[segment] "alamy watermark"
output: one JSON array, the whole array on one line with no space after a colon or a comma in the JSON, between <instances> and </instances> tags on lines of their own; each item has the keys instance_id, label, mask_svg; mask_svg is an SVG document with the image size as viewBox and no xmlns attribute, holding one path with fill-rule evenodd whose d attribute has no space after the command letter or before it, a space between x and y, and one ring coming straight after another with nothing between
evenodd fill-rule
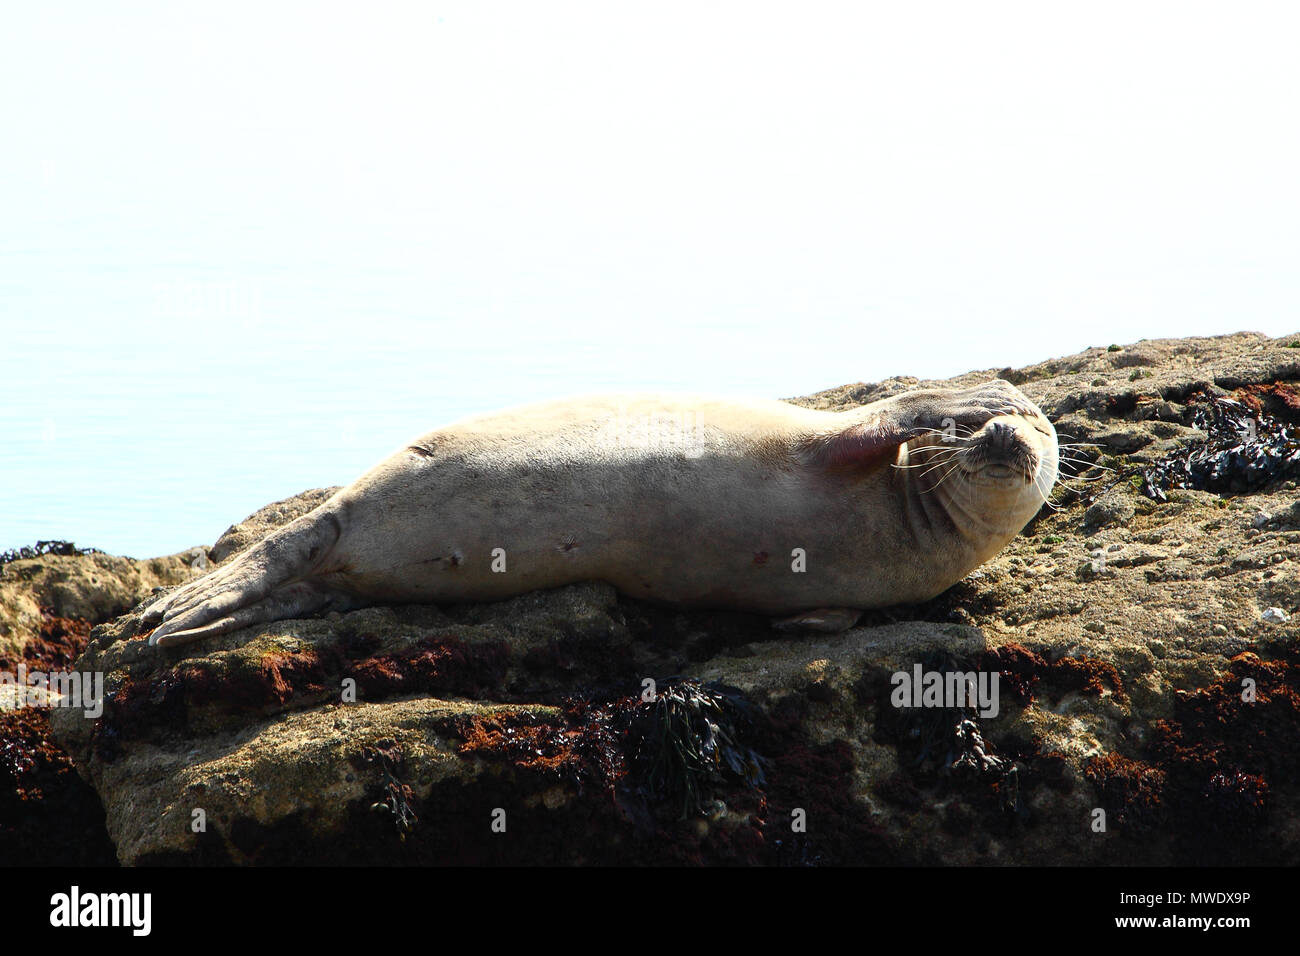
<instances>
[{"instance_id":1,"label":"alamy watermark","mask_svg":"<svg viewBox=\"0 0 1300 956\"><path fill-rule=\"evenodd\" d=\"M659 411L634 411L621 405L616 412L605 420L602 426L602 438L609 446L674 451L688 458L700 458L706 450L706 433L694 410L674 409Z\"/></svg>"},{"instance_id":2,"label":"alamy watermark","mask_svg":"<svg viewBox=\"0 0 1300 956\"><path fill-rule=\"evenodd\" d=\"M245 327L260 324L262 313L262 290L259 282L230 278L212 280L178 280L159 283L154 286L154 313L162 318L174 319L217 320L227 323L239 319Z\"/></svg>"},{"instance_id":3,"label":"alamy watermark","mask_svg":"<svg viewBox=\"0 0 1300 956\"><path fill-rule=\"evenodd\" d=\"M82 891L78 885L72 885L69 892L53 894L50 899L50 925L57 928L97 927L116 927L129 928L134 936L148 936L151 931L152 894L147 892L96 893Z\"/></svg>"},{"instance_id":4,"label":"alamy watermark","mask_svg":"<svg viewBox=\"0 0 1300 956\"><path fill-rule=\"evenodd\" d=\"M999 673L986 671L952 672L926 671L918 662L911 671L896 671L891 677L891 702L895 708L923 707L956 709L961 708L975 709L981 718L997 717L999 706Z\"/></svg>"},{"instance_id":5,"label":"alamy watermark","mask_svg":"<svg viewBox=\"0 0 1300 956\"><path fill-rule=\"evenodd\" d=\"M11 710L27 706L44 707L61 707L82 709L86 717L94 720L103 714L103 700L104 676L102 672L49 671L28 670L25 664L20 663L14 671L0 670L0 709Z\"/></svg>"}]
</instances>

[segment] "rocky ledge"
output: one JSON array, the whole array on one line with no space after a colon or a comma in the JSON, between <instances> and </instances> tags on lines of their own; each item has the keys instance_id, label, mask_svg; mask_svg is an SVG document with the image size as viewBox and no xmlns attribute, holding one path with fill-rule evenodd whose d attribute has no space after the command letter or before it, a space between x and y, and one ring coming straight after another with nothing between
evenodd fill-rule
<instances>
[{"instance_id":1,"label":"rocky ledge","mask_svg":"<svg viewBox=\"0 0 1300 956\"><path fill-rule=\"evenodd\" d=\"M1003 553L931 603L870 613L856 629L831 637L776 634L764 618L743 614L683 613L635 602L596 582L489 605L382 607L260 626L200 644L162 652L134 636L143 605L94 629L74 669L105 675L103 714L61 707L48 711L55 736L102 801L106 829L121 863L507 863L1040 864L1291 863L1300 853L1299 517L1289 430L1300 418L1300 338L1247 334L1102 347L1021 369L980 370L950 381L966 385L998 374L1018 384L1057 425L1076 476ZM156 585L173 585L222 561L321 500L325 489L267 507L207 549L149 565ZM894 707L894 675L918 669L998 677L998 708ZM1152 498L1150 475L1205 448L1204 414L1229 408L1251 431L1214 461L1216 491L1171 485ZM0 586L11 654L29 653L44 612L3 591L47 559L7 564ZM793 400L820 408L845 408L928 382L899 377ZM1254 466L1247 493L1224 494L1221 483ZM65 604L87 622L122 609ZM1275 438L1268 450L1255 447L1256 429ZM88 567L117 558L67 557Z\"/></svg>"}]
</instances>

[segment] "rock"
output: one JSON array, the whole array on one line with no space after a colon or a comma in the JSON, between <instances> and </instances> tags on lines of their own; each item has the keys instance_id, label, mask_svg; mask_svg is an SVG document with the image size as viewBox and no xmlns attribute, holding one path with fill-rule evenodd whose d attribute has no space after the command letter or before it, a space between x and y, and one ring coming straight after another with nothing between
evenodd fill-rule
<instances>
[{"instance_id":1,"label":"rock","mask_svg":"<svg viewBox=\"0 0 1300 956\"><path fill-rule=\"evenodd\" d=\"M1261 616L1264 621L1271 623L1286 623L1291 619L1291 615L1283 609L1278 607L1269 607L1263 612Z\"/></svg>"},{"instance_id":2,"label":"rock","mask_svg":"<svg viewBox=\"0 0 1300 956\"><path fill-rule=\"evenodd\" d=\"M1146 367L1155 366L1159 360L1155 352L1149 349L1125 349L1110 355L1109 360L1112 366L1116 368Z\"/></svg>"},{"instance_id":3,"label":"rock","mask_svg":"<svg viewBox=\"0 0 1300 956\"><path fill-rule=\"evenodd\" d=\"M1136 514L1136 507L1130 494L1116 488L1104 493L1100 499L1088 508L1083 517L1084 524L1094 529L1127 522Z\"/></svg>"},{"instance_id":4,"label":"rock","mask_svg":"<svg viewBox=\"0 0 1300 956\"><path fill-rule=\"evenodd\" d=\"M50 617L92 622L104 621L123 613L147 597L154 588L184 583L199 574L187 552L166 557L142 560L97 553L81 555L47 555L10 562L0 568L0 661L21 658L30 642L37 639L44 621Z\"/></svg>"},{"instance_id":5,"label":"rock","mask_svg":"<svg viewBox=\"0 0 1300 956\"><path fill-rule=\"evenodd\" d=\"M535 862L578 862L596 849L579 838L607 798L559 775L523 765L505 749L492 760L467 749L478 726L507 732L547 722L565 726L560 700L574 682L583 687L599 679L604 657L623 659L629 694L640 689L636 675L667 674L679 663L622 620L651 610L620 600L608 586L590 584L535 594L449 617L428 607L376 608L341 615L338 621L295 621L163 656L129 635L134 615L101 629L78 667L105 671L110 695L102 720L93 721L72 710L52 711L56 733L103 797L108 827L122 863L158 863L197 859L226 862L388 862L395 858L446 860L448 834L467 843L459 852L489 853L473 838L499 806L510 816L541 815L549 833L573 833L548 852L568 844L572 857L537 857ZM979 630L955 625L904 623L854 631L848 639L771 641L767 622L754 618L735 625L752 641L697 668L697 677L738 687L753 706L770 707L795 697L812 701L799 734L800 747L824 748L840 738L847 720L868 740L876 713L860 699L868 685L888 688L888 675L927 653L952 654L974 661L987 645ZM417 821L407 833L370 807L384 803L391 781L398 780ZM860 773L888 776L898 769L891 748L862 743L856 747ZM357 681L358 702L343 703L339 687L346 678ZM803 779L805 786L844 786L848 781ZM206 832L194 834L191 823L201 812ZM366 757L381 750L391 753L389 764ZM724 802L745 807L744 791Z\"/></svg>"},{"instance_id":6,"label":"rock","mask_svg":"<svg viewBox=\"0 0 1300 956\"><path fill-rule=\"evenodd\" d=\"M1155 438L1150 430L1136 425L1111 429L1093 436L1091 440L1107 447L1112 453L1129 454L1151 443Z\"/></svg>"}]
</instances>

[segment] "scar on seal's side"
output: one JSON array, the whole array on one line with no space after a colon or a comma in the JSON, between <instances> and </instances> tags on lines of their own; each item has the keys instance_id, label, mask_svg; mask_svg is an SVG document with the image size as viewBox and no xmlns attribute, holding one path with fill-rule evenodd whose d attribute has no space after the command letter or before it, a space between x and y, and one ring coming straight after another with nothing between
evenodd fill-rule
<instances>
[{"instance_id":1,"label":"scar on seal's side","mask_svg":"<svg viewBox=\"0 0 1300 956\"><path fill-rule=\"evenodd\" d=\"M152 644L180 644L268 621L376 603L489 601L590 579L605 580L627 595L688 607L732 609L786 616L780 625L836 631L853 625L863 609L925 600L940 593L1003 548L1036 514L1058 477L1055 429L1031 401L1005 380L968 388L916 390L842 412L817 411L777 401L743 401L696 396L628 395L554 401L475 417L427 433L387 458L311 512L267 536L225 565L154 602L143 618ZM790 566L795 549L802 549L802 571Z\"/></svg>"}]
</instances>

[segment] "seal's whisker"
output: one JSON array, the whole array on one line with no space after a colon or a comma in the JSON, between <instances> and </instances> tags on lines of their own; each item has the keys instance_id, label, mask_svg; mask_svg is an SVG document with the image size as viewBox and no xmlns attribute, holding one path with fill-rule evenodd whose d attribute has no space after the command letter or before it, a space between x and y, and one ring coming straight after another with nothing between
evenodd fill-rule
<instances>
[{"instance_id":1,"label":"seal's whisker","mask_svg":"<svg viewBox=\"0 0 1300 956\"><path fill-rule=\"evenodd\" d=\"M1041 473L1036 473L1033 482L1035 489L1042 498L1044 504L1052 510L1058 512L1062 510L1062 506L1057 505L1050 500L1050 487L1044 491Z\"/></svg>"},{"instance_id":2,"label":"seal's whisker","mask_svg":"<svg viewBox=\"0 0 1300 956\"><path fill-rule=\"evenodd\" d=\"M931 467L937 464L942 464L952 460L951 457L938 462L933 461L929 461L914 463L910 463L905 465L893 464L890 466L899 470L913 470Z\"/></svg>"},{"instance_id":3,"label":"seal's whisker","mask_svg":"<svg viewBox=\"0 0 1300 956\"><path fill-rule=\"evenodd\" d=\"M923 479L932 472L939 469L942 466L946 466L949 462L944 462L938 464L924 472L916 476L918 480Z\"/></svg>"},{"instance_id":4,"label":"seal's whisker","mask_svg":"<svg viewBox=\"0 0 1300 956\"><path fill-rule=\"evenodd\" d=\"M1060 456L1057 460L1063 463L1084 466L1090 469L1093 468L1108 472L1114 472L1115 468L1088 461L1085 459L1079 459L1067 456Z\"/></svg>"},{"instance_id":5,"label":"seal's whisker","mask_svg":"<svg viewBox=\"0 0 1300 956\"><path fill-rule=\"evenodd\" d=\"M941 485L948 476L949 472L945 470L926 490L933 490ZM925 474L917 477L924 478Z\"/></svg>"},{"instance_id":6,"label":"seal's whisker","mask_svg":"<svg viewBox=\"0 0 1300 956\"><path fill-rule=\"evenodd\" d=\"M903 465L895 463L891 466L900 469L912 469L921 468L948 461L962 453L963 449L940 449L936 454L926 457L924 460Z\"/></svg>"},{"instance_id":7,"label":"seal's whisker","mask_svg":"<svg viewBox=\"0 0 1300 956\"><path fill-rule=\"evenodd\" d=\"M928 490L932 492L936 490L944 484L961 466L961 462L959 461L952 464L948 468L941 476ZM969 491L969 486L966 487Z\"/></svg>"},{"instance_id":8,"label":"seal's whisker","mask_svg":"<svg viewBox=\"0 0 1300 956\"><path fill-rule=\"evenodd\" d=\"M931 472L953 461L953 458L947 458L943 460L932 464L930 468L920 474L917 479L923 478Z\"/></svg>"},{"instance_id":9,"label":"seal's whisker","mask_svg":"<svg viewBox=\"0 0 1300 956\"><path fill-rule=\"evenodd\" d=\"M926 426L920 426L916 429L924 434L940 436L945 442L954 440L966 442L970 441L974 434L974 430L967 430L964 434L944 429L939 429ZM958 428L962 426L954 426L954 428Z\"/></svg>"}]
</instances>

